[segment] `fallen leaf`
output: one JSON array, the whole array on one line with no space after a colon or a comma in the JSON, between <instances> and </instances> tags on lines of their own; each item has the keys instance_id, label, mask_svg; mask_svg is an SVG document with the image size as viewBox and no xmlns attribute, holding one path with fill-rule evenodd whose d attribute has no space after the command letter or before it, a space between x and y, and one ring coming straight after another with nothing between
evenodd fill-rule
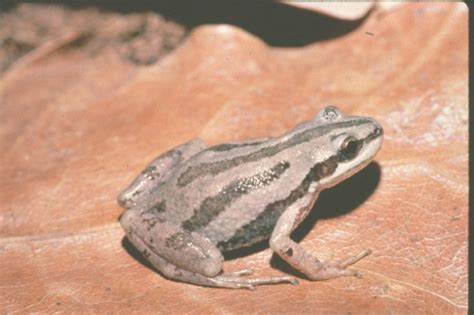
<instances>
[{"instance_id":1,"label":"fallen leaf","mask_svg":"<svg viewBox=\"0 0 474 315\"><path fill-rule=\"evenodd\" d=\"M137 66L122 59L116 50L104 48L96 56L84 47L88 34L72 33L44 43L11 65L0 79L0 146L2 153L0 164L0 306L5 313L85 312L192 313L435 313L465 314L467 309L467 198L468 188L467 7L461 3L408 3L388 9L375 9L361 25L347 34L301 47L277 48L240 28L229 25L206 25L195 28L178 48L151 66ZM365 274L362 279L342 278L321 282L300 281L300 285L260 286L256 292L206 288L170 281L155 272L127 242L116 218L123 212L114 198L152 158L189 139L200 137L210 144L277 135L315 114L323 105L334 104L347 114L373 116L384 126L384 145L372 164L345 182L322 193L311 214L294 236L304 247L322 257L346 258L368 247L374 252L355 266ZM225 271L253 267L257 275L275 275L294 272L265 249L225 263Z\"/></svg>"}]
</instances>

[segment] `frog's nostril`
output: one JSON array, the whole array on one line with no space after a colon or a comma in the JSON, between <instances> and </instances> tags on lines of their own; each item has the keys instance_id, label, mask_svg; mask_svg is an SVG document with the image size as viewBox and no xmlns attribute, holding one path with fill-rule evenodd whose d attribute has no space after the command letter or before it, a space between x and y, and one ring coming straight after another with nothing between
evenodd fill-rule
<instances>
[{"instance_id":1,"label":"frog's nostril","mask_svg":"<svg viewBox=\"0 0 474 315\"><path fill-rule=\"evenodd\" d=\"M384 131L382 126L379 122L375 121L374 120L375 126L375 128L378 135L383 135Z\"/></svg>"},{"instance_id":2,"label":"frog's nostril","mask_svg":"<svg viewBox=\"0 0 474 315\"><path fill-rule=\"evenodd\" d=\"M379 135L383 135L384 131L382 125L378 124L376 126L376 130Z\"/></svg>"},{"instance_id":3,"label":"frog's nostril","mask_svg":"<svg viewBox=\"0 0 474 315\"><path fill-rule=\"evenodd\" d=\"M131 208L134 204L133 200L134 199L130 198L130 193L126 192L128 191L123 191L117 198L117 201L119 205L123 208L127 209Z\"/></svg>"}]
</instances>

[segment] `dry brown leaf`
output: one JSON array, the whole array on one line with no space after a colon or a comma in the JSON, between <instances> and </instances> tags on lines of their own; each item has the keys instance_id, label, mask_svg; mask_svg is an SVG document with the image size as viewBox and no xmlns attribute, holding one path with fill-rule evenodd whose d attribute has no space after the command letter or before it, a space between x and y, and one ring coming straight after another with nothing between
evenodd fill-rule
<instances>
[{"instance_id":1,"label":"dry brown leaf","mask_svg":"<svg viewBox=\"0 0 474 315\"><path fill-rule=\"evenodd\" d=\"M302 1L282 0L281 2L285 4L297 7L304 9L313 11L328 15L336 18L348 20L356 20L361 18L371 10L375 6L375 1L359 1L355 2L343 1Z\"/></svg>"},{"instance_id":2,"label":"dry brown leaf","mask_svg":"<svg viewBox=\"0 0 474 315\"><path fill-rule=\"evenodd\" d=\"M244 30L224 25L197 27L180 47L153 66L137 68L122 61L113 50L105 50L95 58L81 50L74 34L30 53L1 78L0 137L1 158L0 189L0 307L4 313L58 312L217 313L259 312L264 313L465 313L467 308L467 124L467 7L459 3L419 3L401 5L390 11L374 11L359 28L344 36L300 48L273 48ZM324 282L301 281L299 286L283 285L259 287L256 292L205 288L169 281L149 269L123 239L124 234L116 220L122 211L114 197L153 157L178 144L198 136L211 144L252 137L276 135L315 114L322 105L337 104L345 113L374 116L386 129L383 148L369 168L321 196L311 216L296 236L304 246L323 257L346 257L366 247L374 252L356 265L364 274L364 279L342 278ZM258 275L277 275L290 270L276 258L270 266L271 251L267 249L226 263L226 271L252 266Z\"/></svg>"}]
</instances>

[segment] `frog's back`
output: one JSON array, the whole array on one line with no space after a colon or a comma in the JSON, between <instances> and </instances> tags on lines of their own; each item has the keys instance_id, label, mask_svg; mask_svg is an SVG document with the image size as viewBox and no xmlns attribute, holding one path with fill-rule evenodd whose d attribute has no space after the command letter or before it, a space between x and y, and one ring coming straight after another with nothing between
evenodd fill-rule
<instances>
[{"instance_id":1,"label":"frog's back","mask_svg":"<svg viewBox=\"0 0 474 315\"><path fill-rule=\"evenodd\" d=\"M277 219L297 195L291 195L291 191L297 189L304 179L306 168L312 163L302 146L298 153L282 150L278 151L278 144L282 142L280 138L264 141L224 144L206 149L182 164L161 188L160 199L157 203L161 205L165 204L166 211L162 214L165 219L180 225L186 230L195 231L207 237L222 250L229 250L249 245L269 237ZM298 163L292 162L297 157Z\"/></svg>"},{"instance_id":2,"label":"frog's back","mask_svg":"<svg viewBox=\"0 0 474 315\"><path fill-rule=\"evenodd\" d=\"M258 169L265 169L261 159L249 162L248 157L259 152L268 145L266 141L252 141L243 143L227 143L208 148L195 155L175 169L170 177L160 188L160 199L165 199L169 206L166 212L167 219L178 221L185 221L197 213L212 215L222 212L222 208L226 207L244 194L249 193L249 185L253 185L252 180L258 180L257 176L253 177Z\"/></svg>"},{"instance_id":3,"label":"frog's back","mask_svg":"<svg viewBox=\"0 0 474 315\"><path fill-rule=\"evenodd\" d=\"M325 122L318 117L312 120L301 124L279 137L263 141L223 144L205 149L176 167L168 179L159 189L158 199L154 201L164 218L180 226L185 230L199 233L207 237L222 250L230 250L249 245L269 237L277 220L284 210L297 203L299 199L307 195L314 200L320 187L334 184L370 161L372 149L366 155L362 155L354 162L348 162L339 169L338 164L347 160L338 150L342 139L351 144L347 153L357 154L359 149L380 134L379 127L369 119L354 117L337 117L336 121Z\"/></svg>"}]
</instances>

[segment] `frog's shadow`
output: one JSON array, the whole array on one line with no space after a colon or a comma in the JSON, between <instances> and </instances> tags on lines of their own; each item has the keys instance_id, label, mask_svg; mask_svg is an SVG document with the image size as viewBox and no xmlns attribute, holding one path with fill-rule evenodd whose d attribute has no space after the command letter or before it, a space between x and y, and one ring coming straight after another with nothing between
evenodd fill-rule
<instances>
[{"instance_id":1,"label":"frog's shadow","mask_svg":"<svg viewBox=\"0 0 474 315\"><path fill-rule=\"evenodd\" d=\"M381 174L380 166L375 162L371 162L368 166L356 174L334 187L322 191L315 205L306 218L291 235L292 239L298 243L312 230L319 219L326 219L335 217L346 214L365 202L375 190L380 182ZM268 248L268 240L267 240L248 247L224 253L225 260L231 260L250 255ZM125 236L122 240L122 245L131 256L148 268L152 270L157 271L128 240ZM283 272L303 277L305 276L295 270L279 257L274 254L271 260L271 266Z\"/></svg>"}]
</instances>

